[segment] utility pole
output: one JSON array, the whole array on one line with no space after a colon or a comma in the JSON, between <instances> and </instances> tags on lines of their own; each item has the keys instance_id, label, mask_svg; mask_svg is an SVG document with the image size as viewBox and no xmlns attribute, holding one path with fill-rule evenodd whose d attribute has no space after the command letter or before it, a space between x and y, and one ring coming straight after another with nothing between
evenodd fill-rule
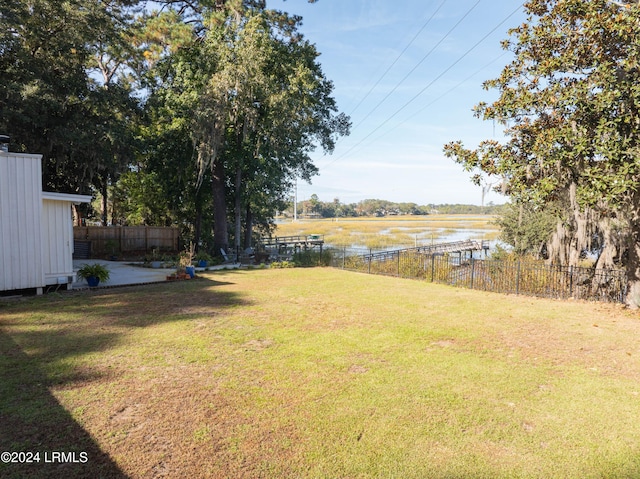
<instances>
[{"instance_id":1,"label":"utility pole","mask_svg":"<svg viewBox=\"0 0 640 479\"><path fill-rule=\"evenodd\" d=\"M294 222L297 222L297 177L295 181L294 192Z\"/></svg>"}]
</instances>

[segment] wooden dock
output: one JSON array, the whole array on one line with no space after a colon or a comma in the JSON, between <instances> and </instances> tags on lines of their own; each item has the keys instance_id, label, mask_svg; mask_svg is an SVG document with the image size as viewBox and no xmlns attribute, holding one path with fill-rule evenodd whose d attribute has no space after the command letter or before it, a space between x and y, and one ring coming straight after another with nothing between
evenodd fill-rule
<instances>
[{"instance_id":1,"label":"wooden dock","mask_svg":"<svg viewBox=\"0 0 640 479\"><path fill-rule=\"evenodd\" d=\"M309 235L285 236L276 237L262 242L262 247L273 256L277 259L286 258L291 258L296 253L309 250L317 249L322 253L324 242L324 235L316 234Z\"/></svg>"},{"instance_id":2,"label":"wooden dock","mask_svg":"<svg viewBox=\"0 0 640 479\"><path fill-rule=\"evenodd\" d=\"M417 247L371 253L362 255L363 258L368 261L384 261L393 259L402 253L417 253L429 255L441 255L449 253L458 253L460 256L464 253L468 252L472 255L474 251L488 251L489 247L489 242L484 240L480 242L472 240L461 241L428 245Z\"/></svg>"},{"instance_id":3,"label":"wooden dock","mask_svg":"<svg viewBox=\"0 0 640 479\"><path fill-rule=\"evenodd\" d=\"M490 242L486 241L465 240L461 241L428 245L416 247L377 252L373 252L368 254L360 255L365 261L384 261L396 258L402 253L417 253L429 255L458 254L462 259L462 255L468 252L472 255L474 251L488 251ZM310 235L284 236L266 239L261 243L261 247L269 254L269 258L274 260L289 259L296 253L316 249L322 254L324 243L324 235L316 234Z\"/></svg>"}]
</instances>

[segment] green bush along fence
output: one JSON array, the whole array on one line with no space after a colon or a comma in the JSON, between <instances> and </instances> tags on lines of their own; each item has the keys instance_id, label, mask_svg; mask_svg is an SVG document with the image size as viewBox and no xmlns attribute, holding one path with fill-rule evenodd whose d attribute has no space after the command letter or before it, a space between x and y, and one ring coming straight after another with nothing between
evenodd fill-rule
<instances>
[{"instance_id":1,"label":"green bush along fence","mask_svg":"<svg viewBox=\"0 0 640 479\"><path fill-rule=\"evenodd\" d=\"M393 251L383 256L367 255L347 255L347 251L333 250L332 266L360 272L410 278L474 289L497 292L555 298L567 298L611 302L624 302L626 295L626 277L624 271L615 269L597 270L592 268L552 266L543 262L521 261L484 260L471 257L465 257L461 254L428 254L412 251Z\"/></svg>"}]
</instances>

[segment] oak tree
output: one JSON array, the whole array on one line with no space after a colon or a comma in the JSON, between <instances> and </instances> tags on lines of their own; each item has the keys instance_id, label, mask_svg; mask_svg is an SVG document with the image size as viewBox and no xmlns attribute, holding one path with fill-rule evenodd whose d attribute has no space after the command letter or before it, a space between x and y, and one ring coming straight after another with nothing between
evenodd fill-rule
<instances>
[{"instance_id":1,"label":"oak tree","mask_svg":"<svg viewBox=\"0 0 640 479\"><path fill-rule=\"evenodd\" d=\"M51 0L0 0L0 130L12 137L12 150L43 154L44 187L54 191L89 193L92 186L106 185L132 157L135 118L139 105L128 82L120 82L116 74L127 45L125 30L131 17L129 8L137 2L133 0L69 0L64 2ZM114 61L107 61L107 53ZM101 73L92 76L92 71Z\"/></svg>"},{"instance_id":2,"label":"oak tree","mask_svg":"<svg viewBox=\"0 0 640 479\"><path fill-rule=\"evenodd\" d=\"M246 213L252 220L244 220L249 229L256 211L265 209L265 204L256 205L255 201L269 201L275 206L282 198L295 177L308 179L317 171L309 155L318 145L326 151L332 151L337 136L347 134L349 127L348 117L339 113L332 95L333 84L325 78L317 59L318 54L314 46L297 33L298 18L259 9L250 9L239 12L229 10L215 13L204 37L166 60L162 83L155 91L167 119L187 121L201 177L207 170L210 174L214 213L214 248L216 252L229 246L229 232L227 228L227 214L233 210L235 246L240 246L242 215Z\"/></svg>"}]
</instances>

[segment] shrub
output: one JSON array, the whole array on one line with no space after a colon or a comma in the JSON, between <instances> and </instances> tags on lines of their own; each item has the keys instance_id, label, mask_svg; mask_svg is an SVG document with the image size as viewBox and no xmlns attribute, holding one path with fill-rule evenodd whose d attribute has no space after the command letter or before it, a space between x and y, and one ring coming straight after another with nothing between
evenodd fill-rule
<instances>
[{"instance_id":1,"label":"shrub","mask_svg":"<svg viewBox=\"0 0 640 479\"><path fill-rule=\"evenodd\" d=\"M273 262L270 264L271 268L293 268L296 266L294 262L288 261L284 260L286 261L279 261Z\"/></svg>"},{"instance_id":2,"label":"shrub","mask_svg":"<svg viewBox=\"0 0 640 479\"><path fill-rule=\"evenodd\" d=\"M317 251L312 251L308 250L301 252L293 254L293 261L295 265L301 267L324 266L330 266L333 258L332 252L326 250L321 252Z\"/></svg>"},{"instance_id":3,"label":"shrub","mask_svg":"<svg viewBox=\"0 0 640 479\"><path fill-rule=\"evenodd\" d=\"M204 251L201 251L196 254L195 255L193 259L197 262L203 261L209 263L211 263L213 259L211 255Z\"/></svg>"}]
</instances>

